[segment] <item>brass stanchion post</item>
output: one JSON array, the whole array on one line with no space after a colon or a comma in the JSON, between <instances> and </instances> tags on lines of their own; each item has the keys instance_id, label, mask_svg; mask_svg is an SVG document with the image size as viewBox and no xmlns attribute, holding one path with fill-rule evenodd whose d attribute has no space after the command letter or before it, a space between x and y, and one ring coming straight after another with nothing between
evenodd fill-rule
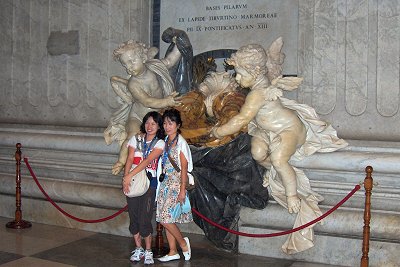
<instances>
[{"instance_id":1,"label":"brass stanchion post","mask_svg":"<svg viewBox=\"0 0 400 267\"><path fill-rule=\"evenodd\" d=\"M159 257L161 257L167 254L168 253L168 249L165 247L164 246L163 231L164 227L160 224L162 223L157 222L156 233L157 233L155 239L155 247L153 250L154 256L158 258Z\"/></svg>"},{"instance_id":2,"label":"brass stanchion post","mask_svg":"<svg viewBox=\"0 0 400 267\"><path fill-rule=\"evenodd\" d=\"M17 149L15 154L16 166L16 203L15 220L7 223L6 226L7 228L20 229L28 228L32 226L30 222L22 220L21 199L21 175L20 171L21 161L21 144L17 142L16 147Z\"/></svg>"},{"instance_id":3,"label":"brass stanchion post","mask_svg":"<svg viewBox=\"0 0 400 267\"><path fill-rule=\"evenodd\" d=\"M371 166L367 166L365 170L366 170L366 177L364 181L365 195L365 199L364 220L363 235L362 256L360 266L363 267L368 267L369 265L369 259L368 255L369 251L370 227L371 211L371 197L373 184L373 180L372 175L373 169Z\"/></svg>"}]
</instances>

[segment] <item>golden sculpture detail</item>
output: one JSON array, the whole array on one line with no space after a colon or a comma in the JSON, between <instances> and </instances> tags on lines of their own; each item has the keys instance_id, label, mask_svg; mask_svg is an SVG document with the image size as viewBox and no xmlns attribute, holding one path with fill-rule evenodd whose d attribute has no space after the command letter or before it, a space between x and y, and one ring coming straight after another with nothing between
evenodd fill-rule
<instances>
[{"instance_id":1,"label":"golden sculpture detail","mask_svg":"<svg viewBox=\"0 0 400 267\"><path fill-rule=\"evenodd\" d=\"M200 54L200 55L195 56L193 60L193 83L195 84L199 84L204 81L209 72L215 72L217 68L217 66L213 57L208 57L204 54Z\"/></svg>"},{"instance_id":2,"label":"golden sculpture detail","mask_svg":"<svg viewBox=\"0 0 400 267\"><path fill-rule=\"evenodd\" d=\"M239 133L248 131L246 126L240 131L234 134L226 136L220 139L210 136L212 128L218 125L226 123L231 118L240 112L240 109L245 100L245 94L240 91L239 86L229 72L211 72L199 86L198 90L191 91L180 98L180 104L176 108L181 111L183 123L181 129L181 133L189 143L198 146L203 146L212 147L225 144L236 137Z\"/></svg>"}]
</instances>

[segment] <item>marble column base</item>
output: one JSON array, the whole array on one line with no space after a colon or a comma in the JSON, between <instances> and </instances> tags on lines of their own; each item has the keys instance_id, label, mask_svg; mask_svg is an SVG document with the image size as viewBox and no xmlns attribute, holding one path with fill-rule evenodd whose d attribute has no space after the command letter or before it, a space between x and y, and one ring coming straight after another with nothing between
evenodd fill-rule
<instances>
[{"instance_id":1,"label":"marble column base","mask_svg":"<svg viewBox=\"0 0 400 267\"><path fill-rule=\"evenodd\" d=\"M127 203L121 191L121 175L115 177L111 173L111 167L117 158L118 148L115 144L109 146L105 144L101 129L65 128L28 127L15 125L0 125L0 216L14 218L15 208L15 143L22 143L22 156L27 157L36 175L51 198L75 216L87 219L96 219L112 215ZM393 142L355 141L348 140L350 145L342 150L330 153L317 153L300 162L291 163L305 171L313 189L326 199L321 203L321 210L326 211L335 205L365 178L365 167L369 165L374 168L373 176L375 184L372 196L371 244L370 255L371 266L396 266L391 264L400 262L396 252L399 248L400 227L400 143ZM286 237L262 239L239 238L239 252L281 258L289 257L312 262L320 262L348 266L357 266L361 257L361 248L364 200L364 191L360 190L338 210L325 219L325 225L316 225L316 246L310 250L289 256L280 251ZM73 221L60 213L46 200L33 181L23 161L21 165L23 219L33 223L37 222L99 232L110 233L118 235L128 235L128 215L124 213L109 221L97 224L86 224ZM273 232L292 229L294 218L272 200L263 211L241 207L239 231L258 233ZM182 232L203 233L194 223L181 226Z\"/></svg>"},{"instance_id":2,"label":"marble column base","mask_svg":"<svg viewBox=\"0 0 400 267\"><path fill-rule=\"evenodd\" d=\"M277 258L288 259L344 266L359 266L362 255L363 210L346 209L340 209L325 218L323 226L319 224L314 227L315 231L315 246L308 250L296 254L288 255L283 252L281 248L288 236L284 236L265 238L254 238L239 236L239 252L247 254ZM371 231L371 236L369 254L369 262L371 267L392 267L397 266L400 261L400 255L396 252L400 249L398 224L394 225L399 219L398 215L376 212L372 212ZM287 230L292 229L294 221L295 215L291 215L279 205L273 201L263 210L255 210L247 208L242 208L239 230L246 233L261 234L275 233ZM322 207L322 213L326 212L327 208Z\"/></svg>"},{"instance_id":3,"label":"marble column base","mask_svg":"<svg viewBox=\"0 0 400 267\"><path fill-rule=\"evenodd\" d=\"M128 229L129 223L128 213L124 212L113 219L98 223L85 223L74 220L64 215L60 212L49 202L42 199L22 198L22 214L23 220L30 221L33 228L36 223L40 223L90 231L97 232L106 233L124 236L131 236ZM108 209L96 207L91 207L80 205L63 203L59 206L64 210L70 214L81 219L94 220L101 218L107 217L117 212L119 209L112 208ZM15 196L0 195L0 200L1 216L5 217L14 218L15 208Z\"/></svg>"}]
</instances>

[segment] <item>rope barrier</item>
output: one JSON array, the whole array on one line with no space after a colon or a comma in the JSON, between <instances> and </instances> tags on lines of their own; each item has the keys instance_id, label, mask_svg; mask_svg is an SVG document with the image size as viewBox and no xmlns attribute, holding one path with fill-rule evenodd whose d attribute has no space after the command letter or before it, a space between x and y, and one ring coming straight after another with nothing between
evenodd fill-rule
<instances>
[{"instance_id":1,"label":"rope barrier","mask_svg":"<svg viewBox=\"0 0 400 267\"><path fill-rule=\"evenodd\" d=\"M369 259L368 255L369 249L369 241L370 229L369 225L371 217L371 196L373 184L372 173L373 169L370 165L365 168L367 175L363 183L356 185L352 191L338 203L324 214L321 216L301 226L285 231L267 234L250 234L229 229L217 223L212 221L193 208L192 209L193 212L202 219L214 226L223 230L237 235L257 238L264 237L272 237L286 235L301 230L318 222L326 217L336 210L357 192L361 188L361 184L363 184L366 191L365 207L364 212L363 245L363 254L360 265L362 267L368 267L369 263ZM16 207L15 220L11 222L7 223L6 227L10 228L19 229L27 228L31 226L30 222L24 221L22 219L20 183L21 184L20 172L21 152L21 143L16 143L17 150L15 156L17 168L16 169ZM80 219L66 212L56 204L44 190L40 184L29 163L27 158L24 157L24 161L31 175L38 187L50 203L66 216L77 221L87 223L97 223L112 219L128 209L127 205L112 215L99 219L94 220ZM157 223L156 251L158 252L158 255L164 255L163 242L162 225Z\"/></svg>"},{"instance_id":2,"label":"rope barrier","mask_svg":"<svg viewBox=\"0 0 400 267\"><path fill-rule=\"evenodd\" d=\"M25 157L24 156L24 161L30 173L36 184L40 190L49 202L58 210L63 214L68 217L79 222L88 223L97 223L106 221L114 218L123 212L127 210L127 205L115 213L109 216L99 219L92 220L86 219L82 219L74 216L68 213L55 203L45 191L39 182L30 165L27 158Z\"/></svg>"},{"instance_id":3,"label":"rope barrier","mask_svg":"<svg viewBox=\"0 0 400 267\"><path fill-rule=\"evenodd\" d=\"M337 209L357 192L361 187L360 185L356 185L352 191L338 203L333 207L325 213L319 217L301 226L294 228L290 230L280 232L267 234L254 234L237 231L227 228L213 221L206 217L198 211L192 207L193 212L202 219L212 225L220 229L236 235L258 238L274 237L279 236L290 234L296 232L312 225L320 221L329 215ZM101 222L112 219L127 210L127 205L112 215L104 218L93 220L81 219L74 216L68 213L56 204L44 190L33 171L26 157L24 157L24 161L31 175L38 187L44 195L49 202L63 214L70 218L80 222L89 223L96 223Z\"/></svg>"},{"instance_id":4,"label":"rope barrier","mask_svg":"<svg viewBox=\"0 0 400 267\"><path fill-rule=\"evenodd\" d=\"M301 226L294 228L290 230L274 233L266 234L253 234L236 231L225 227L212 221L208 218L203 215L199 212L196 209L192 208L192 211L202 219L214 226L223 230L234 234L237 235L249 237L260 238L273 237L285 235L298 231L314 224L323 219L329 215L338 208L357 192L361 187L360 185L356 185L352 191L337 204L329 210L324 214L317 218Z\"/></svg>"}]
</instances>

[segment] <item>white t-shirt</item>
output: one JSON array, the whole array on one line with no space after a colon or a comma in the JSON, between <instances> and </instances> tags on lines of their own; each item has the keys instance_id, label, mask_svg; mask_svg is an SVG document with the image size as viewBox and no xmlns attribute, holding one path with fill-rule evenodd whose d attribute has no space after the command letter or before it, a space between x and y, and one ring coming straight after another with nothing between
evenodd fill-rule
<instances>
[{"instance_id":1,"label":"white t-shirt","mask_svg":"<svg viewBox=\"0 0 400 267\"><path fill-rule=\"evenodd\" d=\"M128 148L132 146L135 150L134 154L133 167L140 163L140 159L143 157L143 153L141 150L137 149L137 143L136 136L133 136L129 141L127 145ZM151 172L152 176L156 177L158 158L149 163L149 164L146 168L147 171ZM150 154L153 149L159 149L164 150L165 143L163 139L158 139L156 143L152 149L147 153ZM151 142L151 140L146 142L148 148L150 146ZM139 138L143 138L145 137L141 137Z\"/></svg>"}]
</instances>

